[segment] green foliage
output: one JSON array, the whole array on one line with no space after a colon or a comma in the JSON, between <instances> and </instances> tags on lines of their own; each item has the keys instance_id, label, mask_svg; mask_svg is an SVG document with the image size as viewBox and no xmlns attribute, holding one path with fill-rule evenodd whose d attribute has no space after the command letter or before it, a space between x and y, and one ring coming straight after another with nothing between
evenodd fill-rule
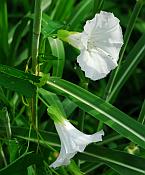
<instances>
[{"instance_id":1,"label":"green foliage","mask_svg":"<svg viewBox=\"0 0 145 175\"><path fill-rule=\"evenodd\" d=\"M1 60L0 58L0 63L4 63L3 64L7 62L8 50L9 50L8 45L8 21L7 17L8 19L7 14L7 2L6 0L2 0L0 4L0 42L1 40L0 45L0 54Z\"/></svg>"},{"instance_id":2,"label":"green foliage","mask_svg":"<svg viewBox=\"0 0 145 175\"><path fill-rule=\"evenodd\" d=\"M41 32L39 44L38 57L35 76L32 72L32 48L33 22L37 15L34 12L34 1L27 0L23 1L16 0L12 1L1 0L0 5L0 175L70 175L96 174L103 175L145 175L145 107L144 92L145 86L144 82L145 76L144 72L145 68L145 24L144 20L145 6L144 0L140 0L132 2L128 0L124 1L102 0L39 0L42 4L42 18L39 19L41 24ZM64 31L81 32L86 21L93 18L95 14L102 10L112 12L120 19L120 23L124 34L124 45L120 53L119 66L105 78L95 82L85 78L84 73L77 65L76 57L79 55L79 51L60 39L58 36L59 31ZM60 116L66 117L74 126L85 133L92 134L98 130L103 129L105 133L103 141L93 144L87 146L84 152L76 154L70 164L56 169L48 167L57 157L60 151L61 144L53 121L51 117L56 115L57 112Z\"/></svg>"}]
</instances>

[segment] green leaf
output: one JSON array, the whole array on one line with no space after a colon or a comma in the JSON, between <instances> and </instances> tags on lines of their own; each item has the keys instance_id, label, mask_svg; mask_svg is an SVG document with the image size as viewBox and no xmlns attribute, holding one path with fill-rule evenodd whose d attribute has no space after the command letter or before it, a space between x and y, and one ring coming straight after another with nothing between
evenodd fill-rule
<instances>
[{"instance_id":1,"label":"green leaf","mask_svg":"<svg viewBox=\"0 0 145 175\"><path fill-rule=\"evenodd\" d=\"M137 1L134 7L133 11L129 20L128 23L124 37L124 44L121 49L120 53L120 57L118 62L118 66L115 71L113 71L110 77L107 89L107 95L106 99L109 103L110 99L110 94L112 91L112 89L115 84L116 77L118 74L118 72L120 68L124 54L130 38L132 32L137 18L143 5L143 1L142 0L138 0L140 1ZM134 55L133 56L134 58ZM123 73L124 75L124 72Z\"/></svg>"},{"instance_id":2,"label":"green leaf","mask_svg":"<svg viewBox=\"0 0 145 175\"><path fill-rule=\"evenodd\" d=\"M48 38L50 43L50 46L52 51L52 55L56 57L57 59L53 61L53 76L60 77L62 77L64 65L65 58L65 54L64 49L63 42L57 38L58 39Z\"/></svg>"},{"instance_id":3,"label":"green leaf","mask_svg":"<svg viewBox=\"0 0 145 175\"><path fill-rule=\"evenodd\" d=\"M42 24L42 29L41 30L43 31L41 31L45 38L50 37L48 36L52 36L50 35L55 32L59 29L63 27L63 25L61 23L53 21L54 20L51 20L49 16L43 13L42 18L42 22L41 26Z\"/></svg>"},{"instance_id":4,"label":"green leaf","mask_svg":"<svg viewBox=\"0 0 145 175\"><path fill-rule=\"evenodd\" d=\"M27 80L37 83L41 82L40 81L40 79L39 81L40 77L35 76L29 73L25 73L25 72L11 67L9 66L0 64L0 73L3 73L9 76L15 77L18 78L25 80Z\"/></svg>"},{"instance_id":5,"label":"green leaf","mask_svg":"<svg viewBox=\"0 0 145 175\"><path fill-rule=\"evenodd\" d=\"M38 143L38 134L35 130L31 130L31 134L30 131L30 129L28 128L13 126L11 126L12 132L12 137L15 137L23 139L36 143ZM54 147L60 147L60 144L59 139L57 134L50 132L39 130L39 135L41 135L41 139L39 139L39 143L44 146L46 147L46 146L50 145ZM7 134L6 133L5 127L0 125L0 138L4 138L2 137Z\"/></svg>"},{"instance_id":6,"label":"green leaf","mask_svg":"<svg viewBox=\"0 0 145 175\"><path fill-rule=\"evenodd\" d=\"M3 103L3 104L9 108L11 107L11 105L8 99L5 95L3 90L1 86L0 89L0 99Z\"/></svg>"},{"instance_id":7,"label":"green leaf","mask_svg":"<svg viewBox=\"0 0 145 175\"><path fill-rule=\"evenodd\" d=\"M100 12L103 6L104 2L104 0L94 0L94 7L93 12L93 16L95 16L95 14Z\"/></svg>"},{"instance_id":8,"label":"green leaf","mask_svg":"<svg viewBox=\"0 0 145 175\"><path fill-rule=\"evenodd\" d=\"M32 97L36 92L36 88L29 80L29 78L33 78L31 79L35 78L29 74L25 74L24 72L14 69L4 65L0 65L0 85L4 87L17 92L27 97Z\"/></svg>"},{"instance_id":9,"label":"green leaf","mask_svg":"<svg viewBox=\"0 0 145 175\"><path fill-rule=\"evenodd\" d=\"M0 170L0 174L3 175L18 175L23 174L20 172L25 172L27 175L26 170L27 172L27 167L34 164L37 164L38 167L40 162L41 165L42 156L40 154L36 154L31 152L27 152L29 153L26 153L21 156L6 167Z\"/></svg>"},{"instance_id":10,"label":"green leaf","mask_svg":"<svg viewBox=\"0 0 145 175\"><path fill-rule=\"evenodd\" d=\"M133 11L129 20L128 23L125 33L124 38L124 44L121 50L120 57L120 61L122 60L125 50L128 44L128 42L130 38L132 32L137 18L141 10L143 5L143 1L141 0L137 0L135 5Z\"/></svg>"},{"instance_id":11,"label":"green leaf","mask_svg":"<svg viewBox=\"0 0 145 175\"><path fill-rule=\"evenodd\" d=\"M82 163L81 169L84 173L88 173L96 169L97 168L99 168L102 164L103 166L103 163L99 163L98 164L97 159L95 163L93 162L87 162L83 164Z\"/></svg>"},{"instance_id":12,"label":"green leaf","mask_svg":"<svg viewBox=\"0 0 145 175\"><path fill-rule=\"evenodd\" d=\"M5 107L1 110L0 111L0 120L1 124L5 127L7 138L9 138L10 140L11 136L11 132L10 119L9 114L6 107Z\"/></svg>"},{"instance_id":13,"label":"green leaf","mask_svg":"<svg viewBox=\"0 0 145 175\"><path fill-rule=\"evenodd\" d=\"M38 91L39 97L41 100L47 107L48 109L50 106L54 106L61 110L61 112L62 112L64 116L66 116L65 112L63 108L63 106L61 102L57 96L57 95L51 92L45 90L41 88L39 88Z\"/></svg>"},{"instance_id":14,"label":"green leaf","mask_svg":"<svg viewBox=\"0 0 145 175\"><path fill-rule=\"evenodd\" d=\"M52 19L62 21L66 19L66 17L68 17L71 11L72 7L74 3L74 0L68 0L70 1L66 0L57 0L57 2L53 11L51 15L51 17Z\"/></svg>"},{"instance_id":15,"label":"green leaf","mask_svg":"<svg viewBox=\"0 0 145 175\"><path fill-rule=\"evenodd\" d=\"M16 140L10 140L8 145L8 149L10 154L10 162L14 161L18 155L19 147L19 146Z\"/></svg>"},{"instance_id":16,"label":"green leaf","mask_svg":"<svg viewBox=\"0 0 145 175\"><path fill-rule=\"evenodd\" d=\"M123 152L109 149L107 148L91 145L90 147L89 145L83 153L79 153L78 156L81 160L85 160L89 162L96 162L100 161L104 163L109 166L120 174L123 175L144 175L145 173L145 164L142 162L145 162L145 159L140 157Z\"/></svg>"},{"instance_id":17,"label":"green leaf","mask_svg":"<svg viewBox=\"0 0 145 175\"><path fill-rule=\"evenodd\" d=\"M128 79L132 74L135 69L141 60L144 58L145 54L145 34L142 35L142 36L131 51L126 58L126 60L120 67L114 82L113 85L114 85L111 92L108 97L108 101L110 101L114 99L121 89Z\"/></svg>"},{"instance_id":18,"label":"green leaf","mask_svg":"<svg viewBox=\"0 0 145 175\"><path fill-rule=\"evenodd\" d=\"M7 16L7 1L5 0L1 0L0 5L0 63L7 63L7 58L9 50L8 49L8 23L7 19L8 21Z\"/></svg>"},{"instance_id":19,"label":"green leaf","mask_svg":"<svg viewBox=\"0 0 145 175\"><path fill-rule=\"evenodd\" d=\"M11 76L8 75L3 73L0 73L0 85L4 87L17 92L21 95L23 95L27 97L32 97L36 92L36 87L28 81L21 79Z\"/></svg>"},{"instance_id":20,"label":"green leaf","mask_svg":"<svg viewBox=\"0 0 145 175\"><path fill-rule=\"evenodd\" d=\"M28 28L28 23L30 20L29 16L27 15L19 21L15 29L15 31L13 35L12 41L10 45L9 59L10 58L8 63L10 64L8 65L15 65L17 61L16 57L17 59L18 48L22 40L23 35L24 35Z\"/></svg>"},{"instance_id":21,"label":"green leaf","mask_svg":"<svg viewBox=\"0 0 145 175\"><path fill-rule=\"evenodd\" d=\"M43 11L49 7L51 5L52 1L53 0L42 0L42 11Z\"/></svg>"},{"instance_id":22,"label":"green leaf","mask_svg":"<svg viewBox=\"0 0 145 175\"><path fill-rule=\"evenodd\" d=\"M74 101L80 108L88 113L94 117L104 122L105 123L113 129L122 135L126 138L130 139L133 142L139 144L141 147L145 148L145 143L144 145L145 139L145 134L144 129L145 131L145 126L141 125L141 124L130 117L129 116L110 104L101 99L93 94L83 89L78 86L64 80L56 78L49 78L51 79L47 82L48 86L44 88L47 88L56 92L56 93L60 93L62 95L66 96ZM99 112L102 115L98 115Z\"/></svg>"},{"instance_id":23,"label":"green leaf","mask_svg":"<svg viewBox=\"0 0 145 175\"><path fill-rule=\"evenodd\" d=\"M62 105L63 103L63 107L67 117L71 115L73 111L77 108L77 105L69 99L67 98L63 101Z\"/></svg>"},{"instance_id":24,"label":"green leaf","mask_svg":"<svg viewBox=\"0 0 145 175\"><path fill-rule=\"evenodd\" d=\"M142 147L145 148L144 142L145 140L145 135L144 131L145 127L133 119L110 104L106 102L98 97L83 89L78 86L58 78L49 78L51 79L47 82L49 86L44 87L54 90L55 92L59 92L64 95L72 99L78 106L91 115L100 120L101 120L119 133L132 141L138 144ZM4 66L4 70L3 68L2 71L4 73L4 77L0 77L3 81L1 81L0 82L1 83L5 84L7 82L8 89L9 88L13 88L13 90L20 91L24 94L26 95L31 94L31 96L34 92L33 89L31 93L31 87L27 87L24 92L24 88L27 84L28 82L29 86L33 85L27 81L17 78L18 80L23 82L23 84L19 83L20 89L16 87L15 81L12 82L10 86L8 82L9 82L8 78L5 83L6 72L8 72L8 77L10 73L13 78L18 77L22 77L26 80L30 78L32 80L36 82L39 82L39 77L31 76L28 75L30 74L25 74L24 72ZM1 72L1 65L0 67L0 72ZM99 112L102 115L98 115ZM0 74L3 75L2 73Z\"/></svg>"},{"instance_id":25,"label":"green leaf","mask_svg":"<svg viewBox=\"0 0 145 175\"><path fill-rule=\"evenodd\" d=\"M82 0L84 1L80 1L79 5L78 3L74 10L72 14L68 20L68 23L71 29L72 27L72 29L75 28L78 24L79 26L81 22L84 21L85 17L87 17L89 12L93 9L93 0Z\"/></svg>"},{"instance_id":26,"label":"green leaf","mask_svg":"<svg viewBox=\"0 0 145 175\"><path fill-rule=\"evenodd\" d=\"M143 124L145 124L145 98L144 101L142 105L142 106L139 116L138 121Z\"/></svg>"},{"instance_id":27,"label":"green leaf","mask_svg":"<svg viewBox=\"0 0 145 175\"><path fill-rule=\"evenodd\" d=\"M86 151L82 153L78 153L78 158L81 160L88 162L96 163L100 162L104 163L112 168L116 171L123 175L130 175L128 174L135 175L141 175L144 173L145 169L145 164L142 163L145 161L145 159L138 156L133 155L123 152L102 147L103 146L90 145L84 150ZM38 143L38 135L33 129L29 138L29 129L17 127L12 127L12 134L15 138L16 137L31 141L32 142ZM39 131L40 134L43 139L39 139L39 143L44 146L46 147L48 145L59 147L60 147L60 143L58 137L58 135L50 132L44 131ZM0 135L5 131L4 128L5 127L0 126ZM33 158L33 153L29 153L31 154L30 162L29 165L32 164ZM28 166L28 161L27 164ZM15 166L10 166L13 167Z\"/></svg>"}]
</instances>

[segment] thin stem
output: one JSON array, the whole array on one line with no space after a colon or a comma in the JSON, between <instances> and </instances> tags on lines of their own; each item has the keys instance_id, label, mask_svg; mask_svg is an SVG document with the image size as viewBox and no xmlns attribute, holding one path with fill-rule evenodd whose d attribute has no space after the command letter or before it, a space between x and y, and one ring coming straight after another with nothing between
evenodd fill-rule
<instances>
[{"instance_id":1,"label":"thin stem","mask_svg":"<svg viewBox=\"0 0 145 175\"><path fill-rule=\"evenodd\" d=\"M106 145L111 142L125 138L121 135L117 135L107 138L101 142L95 143L100 146L106 144Z\"/></svg>"},{"instance_id":2,"label":"thin stem","mask_svg":"<svg viewBox=\"0 0 145 175\"><path fill-rule=\"evenodd\" d=\"M35 73L36 75L37 71L37 65L38 61L37 60L38 56L39 42L40 35L41 29L41 25L42 13L41 4L42 0L35 0L34 18L33 28L33 32L32 47L32 69L33 73Z\"/></svg>"},{"instance_id":3,"label":"thin stem","mask_svg":"<svg viewBox=\"0 0 145 175\"><path fill-rule=\"evenodd\" d=\"M145 99L144 101L139 115L138 121L143 124L145 123Z\"/></svg>"},{"instance_id":4,"label":"thin stem","mask_svg":"<svg viewBox=\"0 0 145 175\"><path fill-rule=\"evenodd\" d=\"M5 157L5 155L2 148L2 145L0 145L0 153L1 155L5 166L7 166L7 161Z\"/></svg>"},{"instance_id":5,"label":"thin stem","mask_svg":"<svg viewBox=\"0 0 145 175\"><path fill-rule=\"evenodd\" d=\"M87 81L90 81L86 78L85 77L81 69L79 68L81 67L75 66L75 71L78 76L80 80L80 86L85 89L88 90L88 86L89 82ZM79 110L79 115L80 117L79 124L80 129L83 133L84 128L85 114L85 112L81 110Z\"/></svg>"},{"instance_id":6,"label":"thin stem","mask_svg":"<svg viewBox=\"0 0 145 175\"><path fill-rule=\"evenodd\" d=\"M7 6L7 0L1 0L0 3L0 42L1 40L0 45L0 54L1 52L5 54L3 55L2 53L0 61L2 63L6 63L8 64L11 60L9 59L8 61L8 55L9 51L7 50L9 50L8 43L8 21Z\"/></svg>"},{"instance_id":7,"label":"thin stem","mask_svg":"<svg viewBox=\"0 0 145 175\"><path fill-rule=\"evenodd\" d=\"M37 101L38 103L37 94L37 89L36 91L36 95L33 96L30 102L31 113L32 115L30 120L32 123L34 129L38 129L38 124L37 117L38 119L37 114Z\"/></svg>"},{"instance_id":8,"label":"thin stem","mask_svg":"<svg viewBox=\"0 0 145 175\"><path fill-rule=\"evenodd\" d=\"M11 133L11 128L9 115L7 110L5 110L5 114L6 122L6 128L7 138L10 139L11 137L12 131Z\"/></svg>"},{"instance_id":9,"label":"thin stem","mask_svg":"<svg viewBox=\"0 0 145 175\"><path fill-rule=\"evenodd\" d=\"M36 75L37 75L37 71L38 57L39 43L41 28L42 11L41 6L42 0L35 0L34 18L33 29L32 47L32 72ZM35 129L39 128L38 127L37 116L37 91L36 94L31 100L31 105L32 119L32 123Z\"/></svg>"}]
</instances>

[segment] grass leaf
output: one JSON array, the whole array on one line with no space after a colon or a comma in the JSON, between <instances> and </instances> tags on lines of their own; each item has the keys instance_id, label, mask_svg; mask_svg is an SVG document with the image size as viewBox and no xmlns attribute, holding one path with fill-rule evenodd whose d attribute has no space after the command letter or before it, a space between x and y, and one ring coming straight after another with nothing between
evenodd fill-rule
<instances>
[{"instance_id":1,"label":"grass leaf","mask_svg":"<svg viewBox=\"0 0 145 175\"><path fill-rule=\"evenodd\" d=\"M56 78L52 78L46 83L48 84L47 88L68 97L74 101L80 108L88 113L94 117L102 121L108 125L119 133L125 137L138 144L142 147L145 148L145 143L144 145L145 137L145 132L144 134L145 127L138 122L133 119L126 114L121 111L110 104L101 99L93 94L83 89L78 86L64 80L63 80ZM98 115L99 112L102 115Z\"/></svg>"}]
</instances>

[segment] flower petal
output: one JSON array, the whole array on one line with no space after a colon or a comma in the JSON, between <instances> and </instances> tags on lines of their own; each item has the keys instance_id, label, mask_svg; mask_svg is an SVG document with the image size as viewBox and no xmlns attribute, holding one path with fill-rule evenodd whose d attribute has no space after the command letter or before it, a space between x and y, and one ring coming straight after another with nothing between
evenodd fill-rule
<instances>
[{"instance_id":1,"label":"flower petal","mask_svg":"<svg viewBox=\"0 0 145 175\"><path fill-rule=\"evenodd\" d=\"M69 153L77 152L76 151L76 146L72 139L71 139L69 130L67 130L67 126L63 123L57 124L59 123L55 123L55 126L59 136L60 137L61 145L64 145L65 150L66 154ZM64 122L66 121L65 119Z\"/></svg>"},{"instance_id":2,"label":"flower petal","mask_svg":"<svg viewBox=\"0 0 145 175\"><path fill-rule=\"evenodd\" d=\"M113 13L101 11L100 13L95 15L95 16L92 20L88 20L85 25L84 28L85 33L89 36L96 36L98 37L93 39L96 39L102 40L107 39L107 41L109 41L113 43L123 43L123 40L121 28L119 24L119 19L114 16Z\"/></svg>"},{"instance_id":3,"label":"flower petal","mask_svg":"<svg viewBox=\"0 0 145 175\"><path fill-rule=\"evenodd\" d=\"M68 165L70 162L70 160L73 156L74 158L74 156L77 152L70 153L66 153L66 152L65 148L63 144L61 144L61 148L60 153L56 160L54 161L56 162L54 162L49 166L54 168L64 165Z\"/></svg>"},{"instance_id":4,"label":"flower petal","mask_svg":"<svg viewBox=\"0 0 145 175\"><path fill-rule=\"evenodd\" d=\"M78 62L82 70L85 71L85 76L93 80L97 80L105 77L110 71L110 70L114 69L117 65L116 59L115 61L112 57L111 57L105 53L101 50L97 49L98 50L92 49L90 50L82 50L80 54L77 58L77 62Z\"/></svg>"},{"instance_id":5,"label":"flower petal","mask_svg":"<svg viewBox=\"0 0 145 175\"><path fill-rule=\"evenodd\" d=\"M85 49L86 47L89 49L95 49L99 48L115 59L118 60L119 54L119 52L123 43L123 37L121 28L119 24L119 19L114 16L113 13L110 13L101 11L100 14L96 14L96 16L91 20L87 21L84 27L84 32L82 32L81 41L84 45Z\"/></svg>"},{"instance_id":6,"label":"flower petal","mask_svg":"<svg viewBox=\"0 0 145 175\"><path fill-rule=\"evenodd\" d=\"M77 145L88 145L88 144L93 142L102 141L102 135L104 135L104 131L102 130L96 133L91 135L85 134L84 133L80 131L71 124L68 120L64 120L64 124L67 130L67 136L68 134L70 138L71 136L71 140Z\"/></svg>"},{"instance_id":7,"label":"flower petal","mask_svg":"<svg viewBox=\"0 0 145 175\"><path fill-rule=\"evenodd\" d=\"M81 42L81 35L83 34L79 33L74 33L76 34L72 34L67 37L67 42L74 47L78 49L81 49L83 46Z\"/></svg>"},{"instance_id":8,"label":"flower petal","mask_svg":"<svg viewBox=\"0 0 145 175\"><path fill-rule=\"evenodd\" d=\"M64 119L63 122L57 123L55 123L55 126L60 138L61 144L61 148L60 153L55 162L49 166L55 168L63 165L67 165L70 163L70 159L78 152L83 152L86 147L89 143L95 142L102 141L102 135L104 135L104 134L103 130L92 135L88 135L81 132L77 129L66 119Z\"/></svg>"}]
</instances>

